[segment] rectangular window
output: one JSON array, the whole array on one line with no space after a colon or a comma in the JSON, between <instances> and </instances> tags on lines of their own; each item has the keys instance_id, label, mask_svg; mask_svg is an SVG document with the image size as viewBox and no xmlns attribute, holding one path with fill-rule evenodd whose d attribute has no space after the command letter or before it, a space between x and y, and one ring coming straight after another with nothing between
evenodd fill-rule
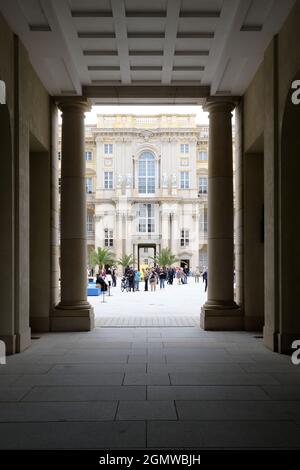
<instances>
[{"instance_id":1,"label":"rectangular window","mask_svg":"<svg viewBox=\"0 0 300 470\"><path fill-rule=\"evenodd\" d=\"M203 150L201 150L198 155L199 162L200 161L207 161L207 152Z\"/></svg>"},{"instance_id":2,"label":"rectangular window","mask_svg":"<svg viewBox=\"0 0 300 470\"><path fill-rule=\"evenodd\" d=\"M60 162L61 158L61 153L59 150L58 155L58 159Z\"/></svg>"},{"instance_id":3,"label":"rectangular window","mask_svg":"<svg viewBox=\"0 0 300 470\"><path fill-rule=\"evenodd\" d=\"M105 247L113 247L113 230L107 229L105 229L104 232L104 241Z\"/></svg>"},{"instance_id":4,"label":"rectangular window","mask_svg":"<svg viewBox=\"0 0 300 470\"><path fill-rule=\"evenodd\" d=\"M112 154L113 152L113 144L104 144L104 153L107 154Z\"/></svg>"},{"instance_id":5,"label":"rectangular window","mask_svg":"<svg viewBox=\"0 0 300 470\"><path fill-rule=\"evenodd\" d=\"M87 216L87 233L89 233L93 232L93 214L88 213Z\"/></svg>"},{"instance_id":6,"label":"rectangular window","mask_svg":"<svg viewBox=\"0 0 300 470\"><path fill-rule=\"evenodd\" d=\"M189 152L189 144L185 144L187 143L183 144L180 144L180 153L188 154Z\"/></svg>"},{"instance_id":7,"label":"rectangular window","mask_svg":"<svg viewBox=\"0 0 300 470\"><path fill-rule=\"evenodd\" d=\"M86 151L85 154L85 160L87 161L91 161L92 159L92 152L90 151Z\"/></svg>"},{"instance_id":8,"label":"rectangular window","mask_svg":"<svg viewBox=\"0 0 300 470\"><path fill-rule=\"evenodd\" d=\"M180 188L183 189L189 189L189 172L183 171L184 172L180 172Z\"/></svg>"},{"instance_id":9,"label":"rectangular window","mask_svg":"<svg viewBox=\"0 0 300 470\"><path fill-rule=\"evenodd\" d=\"M139 204L138 217L138 232L147 233L153 233L155 230L155 222L154 205L152 204L141 204L143 203Z\"/></svg>"},{"instance_id":10,"label":"rectangular window","mask_svg":"<svg viewBox=\"0 0 300 470\"><path fill-rule=\"evenodd\" d=\"M93 191L93 182L91 177L87 177L89 178L86 178L86 193L91 194Z\"/></svg>"},{"instance_id":11,"label":"rectangular window","mask_svg":"<svg viewBox=\"0 0 300 470\"><path fill-rule=\"evenodd\" d=\"M204 211L200 213L199 222L199 231L202 232L207 232L208 228L207 214L206 210L204 213Z\"/></svg>"},{"instance_id":12,"label":"rectangular window","mask_svg":"<svg viewBox=\"0 0 300 470\"><path fill-rule=\"evenodd\" d=\"M61 178L59 178L58 181L58 186L59 194L61 194Z\"/></svg>"},{"instance_id":13,"label":"rectangular window","mask_svg":"<svg viewBox=\"0 0 300 470\"><path fill-rule=\"evenodd\" d=\"M207 194L208 190L208 181L207 177L199 177L199 194Z\"/></svg>"},{"instance_id":14,"label":"rectangular window","mask_svg":"<svg viewBox=\"0 0 300 470\"><path fill-rule=\"evenodd\" d=\"M185 247L189 246L189 230L182 229L181 231L180 244L181 247Z\"/></svg>"},{"instance_id":15,"label":"rectangular window","mask_svg":"<svg viewBox=\"0 0 300 470\"><path fill-rule=\"evenodd\" d=\"M110 172L104 172L104 188L107 189L112 189L113 187L113 172L109 171Z\"/></svg>"}]
</instances>

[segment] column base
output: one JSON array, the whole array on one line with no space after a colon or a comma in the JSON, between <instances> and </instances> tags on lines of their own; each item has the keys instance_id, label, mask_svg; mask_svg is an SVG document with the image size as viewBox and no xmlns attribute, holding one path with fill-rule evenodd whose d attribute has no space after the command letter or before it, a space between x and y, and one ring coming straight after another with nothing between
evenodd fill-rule
<instances>
[{"instance_id":1,"label":"column base","mask_svg":"<svg viewBox=\"0 0 300 470\"><path fill-rule=\"evenodd\" d=\"M32 328L28 327L16 334L16 353L20 353L31 346L31 329Z\"/></svg>"},{"instance_id":2,"label":"column base","mask_svg":"<svg viewBox=\"0 0 300 470\"><path fill-rule=\"evenodd\" d=\"M0 341L3 341L5 344L5 349L6 347L5 354L7 355L11 355L16 353L16 335L14 334L12 335L0 335ZM0 361L1 359L1 353L0 355ZM0 349L1 351L1 347ZM0 363L1 365L1 361Z\"/></svg>"},{"instance_id":3,"label":"column base","mask_svg":"<svg viewBox=\"0 0 300 470\"><path fill-rule=\"evenodd\" d=\"M263 342L264 346L274 352L278 352L278 336L276 332L269 328L265 325L263 329Z\"/></svg>"},{"instance_id":4,"label":"column base","mask_svg":"<svg viewBox=\"0 0 300 470\"><path fill-rule=\"evenodd\" d=\"M54 310L51 317L50 324L50 331L55 332L68 332L91 331L95 326L94 309L88 303L84 306L77 308L74 306L69 307L64 305L59 304Z\"/></svg>"},{"instance_id":5,"label":"column base","mask_svg":"<svg viewBox=\"0 0 300 470\"><path fill-rule=\"evenodd\" d=\"M200 327L205 330L220 331L239 331L244 330L244 317L241 308L234 304L232 306L225 308L214 306L215 307L207 306L205 303L201 309L200 320Z\"/></svg>"},{"instance_id":6,"label":"column base","mask_svg":"<svg viewBox=\"0 0 300 470\"><path fill-rule=\"evenodd\" d=\"M6 352L5 350L6 355L12 355L18 353L20 353L31 346L31 329L28 327L21 333L6 335L0 335L0 340L4 342L5 344Z\"/></svg>"}]
</instances>

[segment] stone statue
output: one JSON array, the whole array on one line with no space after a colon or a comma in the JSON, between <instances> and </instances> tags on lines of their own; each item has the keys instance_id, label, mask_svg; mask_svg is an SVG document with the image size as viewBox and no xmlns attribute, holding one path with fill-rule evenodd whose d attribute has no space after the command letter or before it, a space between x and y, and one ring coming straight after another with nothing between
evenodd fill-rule
<instances>
[{"instance_id":1,"label":"stone statue","mask_svg":"<svg viewBox=\"0 0 300 470\"><path fill-rule=\"evenodd\" d=\"M168 178L166 173L163 173L162 178L162 188L167 188L168 186Z\"/></svg>"},{"instance_id":2,"label":"stone statue","mask_svg":"<svg viewBox=\"0 0 300 470\"><path fill-rule=\"evenodd\" d=\"M123 179L121 174L118 174L117 179L117 187L121 187L122 185L122 181Z\"/></svg>"},{"instance_id":3,"label":"stone statue","mask_svg":"<svg viewBox=\"0 0 300 470\"><path fill-rule=\"evenodd\" d=\"M128 173L126 177L126 186L127 188L131 188L132 186L132 175Z\"/></svg>"},{"instance_id":4,"label":"stone statue","mask_svg":"<svg viewBox=\"0 0 300 470\"><path fill-rule=\"evenodd\" d=\"M177 186L177 177L175 173L173 173L172 176L172 188L176 188Z\"/></svg>"}]
</instances>

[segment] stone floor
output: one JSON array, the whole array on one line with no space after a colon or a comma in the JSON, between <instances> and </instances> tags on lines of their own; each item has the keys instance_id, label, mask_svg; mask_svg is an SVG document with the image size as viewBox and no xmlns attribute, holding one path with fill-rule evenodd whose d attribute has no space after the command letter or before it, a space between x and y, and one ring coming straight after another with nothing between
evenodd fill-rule
<instances>
[{"instance_id":1,"label":"stone floor","mask_svg":"<svg viewBox=\"0 0 300 470\"><path fill-rule=\"evenodd\" d=\"M9 357L6 365L0 366L0 449L13 449L170 448L300 448L300 366L292 365L290 358L273 353L264 348L260 339L253 334L242 332L204 332L197 327L187 328L100 328L88 333L60 333L45 334L34 340L31 348L22 354Z\"/></svg>"}]
</instances>

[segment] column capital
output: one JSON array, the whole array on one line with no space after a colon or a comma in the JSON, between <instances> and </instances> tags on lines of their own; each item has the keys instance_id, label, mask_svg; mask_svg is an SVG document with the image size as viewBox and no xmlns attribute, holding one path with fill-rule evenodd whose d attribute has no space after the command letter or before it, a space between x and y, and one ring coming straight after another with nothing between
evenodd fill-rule
<instances>
[{"instance_id":1,"label":"column capital","mask_svg":"<svg viewBox=\"0 0 300 470\"><path fill-rule=\"evenodd\" d=\"M75 111L84 113L90 111L91 109L91 105L89 101L85 98L83 97L58 97L57 96L56 101L58 107L63 113L67 111Z\"/></svg>"},{"instance_id":2,"label":"column capital","mask_svg":"<svg viewBox=\"0 0 300 470\"><path fill-rule=\"evenodd\" d=\"M220 97L209 97L207 98L203 107L204 111L211 113L218 112L228 112L228 113L232 112L237 105L239 101L240 100L236 97L227 96L224 96Z\"/></svg>"}]
</instances>

